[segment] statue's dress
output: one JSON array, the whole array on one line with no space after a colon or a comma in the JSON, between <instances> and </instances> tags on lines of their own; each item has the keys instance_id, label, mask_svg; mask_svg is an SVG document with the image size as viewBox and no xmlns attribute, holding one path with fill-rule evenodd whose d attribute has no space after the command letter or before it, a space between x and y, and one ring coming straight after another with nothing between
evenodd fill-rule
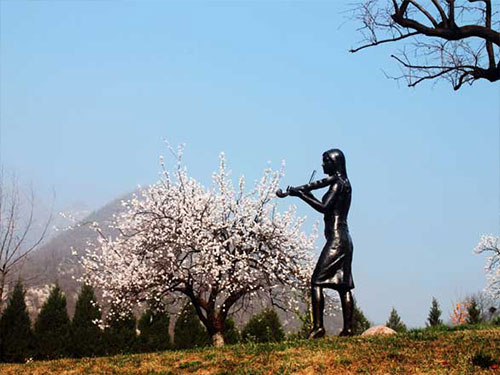
<instances>
[{"instance_id":1,"label":"statue's dress","mask_svg":"<svg viewBox=\"0 0 500 375\"><path fill-rule=\"evenodd\" d=\"M322 200L324 204L328 199L330 194L334 194L331 204L327 207L324 215L326 244L323 248L312 276L311 282L313 286L317 286L331 288L340 291L347 291L354 288L354 284L351 269L353 250L352 240L347 225L347 215L349 210L351 198L351 188L348 180L339 181L335 190L331 187Z\"/></svg>"}]
</instances>

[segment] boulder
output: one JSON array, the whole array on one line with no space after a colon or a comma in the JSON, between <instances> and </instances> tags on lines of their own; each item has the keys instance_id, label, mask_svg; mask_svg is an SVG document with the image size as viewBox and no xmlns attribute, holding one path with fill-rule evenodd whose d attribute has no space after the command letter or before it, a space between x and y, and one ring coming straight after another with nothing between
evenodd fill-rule
<instances>
[{"instance_id":1,"label":"boulder","mask_svg":"<svg viewBox=\"0 0 500 375\"><path fill-rule=\"evenodd\" d=\"M397 334L395 333L397 332L392 329L382 325L378 325L370 328L362 333L362 336L384 335L390 335Z\"/></svg>"}]
</instances>

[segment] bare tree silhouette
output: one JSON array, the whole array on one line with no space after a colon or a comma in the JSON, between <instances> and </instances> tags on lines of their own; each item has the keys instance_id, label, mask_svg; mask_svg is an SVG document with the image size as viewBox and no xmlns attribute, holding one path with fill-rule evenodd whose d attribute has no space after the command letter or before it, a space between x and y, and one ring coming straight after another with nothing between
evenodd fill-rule
<instances>
[{"instance_id":1,"label":"bare tree silhouette","mask_svg":"<svg viewBox=\"0 0 500 375\"><path fill-rule=\"evenodd\" d=\"M36 221L35 208L35 195L32 186L25 191L21 189L14 174L5 180L3 169L0 169L0 312L5 298L5 289L9 282L9 278L28 256L32 252L42 243L46 236L53 215L49 214L47 219L42 222Z\"/></svg>"},{"instance_id":2,"label":"bare tree silhouette","mask_svg":"<svg viewBox=\"0 0 500 375\"><path fill-rule=\"evenodd\" d=\"M365 48L404 40L403 45L392 57L400 64L401 72L399 76L388 75L391 79L405 79L411 88L426 80L448 80L456 91L466 83L471 84L480 79L492 82L500 80L500 40L498 11L493 11L492 0L367 0L354 5L352 17L362 24L359 30L362 35L361 45L351 49L350 52L357 52Z\"/></svg>"}]
</instances>

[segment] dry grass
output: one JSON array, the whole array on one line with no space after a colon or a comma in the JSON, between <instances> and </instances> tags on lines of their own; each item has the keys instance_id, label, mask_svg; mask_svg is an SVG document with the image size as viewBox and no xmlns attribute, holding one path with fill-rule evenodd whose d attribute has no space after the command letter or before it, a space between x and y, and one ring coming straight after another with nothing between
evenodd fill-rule
<instances>
[{"instance_id":1,"label":"dry grass","mask_svg":"<svg viewBox=\"0 0 500 375\"><path fill-rule=\"evenodd\" d=\"M298 374L302 375L339 374L345 375L350 374L465 374L500 374L500 328L489 329L448 332L418 331L391 337L353 338L340 338L334 337L313 341L296 341L277 344L252 344L229 346L219 350L212 348L184 351L169 351L158 353L117 356L76 360L70 359L41 362L33 362L21 365L7 364L0 365L0 375L47 375L51 374L72 375L88 374L167 375L195 374L206 375L259 375Z\"/></svg>"}]
</instances>

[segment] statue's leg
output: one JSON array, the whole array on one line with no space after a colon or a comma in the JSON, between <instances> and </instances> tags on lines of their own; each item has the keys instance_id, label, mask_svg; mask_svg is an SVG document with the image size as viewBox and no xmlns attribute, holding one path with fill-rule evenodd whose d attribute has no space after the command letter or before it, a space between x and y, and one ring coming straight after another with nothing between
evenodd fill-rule
<instances>
[{"instance_id":1,"label":"statue's leg","mask_svg":"<svg viewBox=\"0 0 500 375\"><path fill-rule=\"evenodd\" d=\"M313 328L309 335L310 339L323 337L325 335L325 331L323 321L324 300L323 289L322 287L316 286L313 285L311 291L312 308L313 322Z\"/></svg>"},{"instance_id":2,"label":"statue's leg","mask_svg":"<svg viewBox=\"0 0 500 375\"><path fill-rule=\"evenodd\" d=\"M344 327L339 336L352 336L353 334L352 326L353 322L353 299L351 291L339 291L341 301L343 316L343 321Z\"/></svg>"}]
</instances>

